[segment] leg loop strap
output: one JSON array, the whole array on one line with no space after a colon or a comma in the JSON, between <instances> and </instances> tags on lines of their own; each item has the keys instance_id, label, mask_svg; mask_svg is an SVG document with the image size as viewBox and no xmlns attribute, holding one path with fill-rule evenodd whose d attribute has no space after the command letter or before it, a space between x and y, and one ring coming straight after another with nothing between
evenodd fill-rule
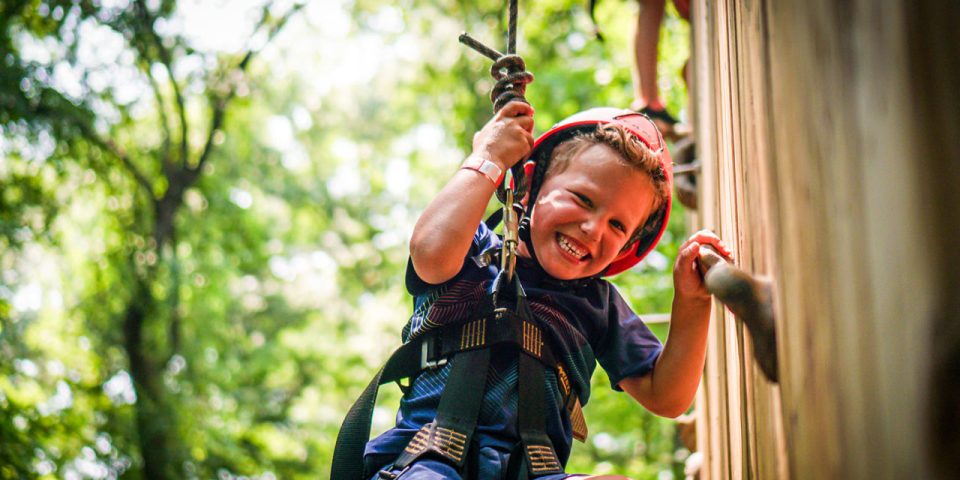
<instances>
[{"instance_id":1,"label":"leg loop strap","mask_svg":"<svg viewBox=\"0 0 960 480\"><path fill-rule=\"evenodd\" d=\"M404 468L423 456L429 455L450 463L462 471L479 415L485 388L491 352L489 347L459 353L452 358L451 370L440 400L435 420L423 426L412 439L396 462L396 467Z\"/></svg>"},{"instance_id":2,"label":"leg loop strap","mask_svg":"<svg viewBox=\"0 0 960 480\"><path fill-rule=\"evenodd\" d=\"M549 474L563 473L563 467L549 438L546 434L546 388L544 368L540 362L528 353L518 352L519 362L519 403L521 407L519 413L519 428L527 467L530 477L534 477Z\"/></svg>"},{"instance_id":3,"label":"leg loop strap","mask_svg":"<svg viewBox=\"0 0 960 480\"><path fill-rule=\"evenodd\" d=\"M404 450L404 455L398 463L401 467L428 452L434 452L458 465L462 465L467 445L467 436L462 432L438 426L435 421L423 426L417 433ZM411 460L406 460L407 456Z\"/></svg>"}]
</instances>

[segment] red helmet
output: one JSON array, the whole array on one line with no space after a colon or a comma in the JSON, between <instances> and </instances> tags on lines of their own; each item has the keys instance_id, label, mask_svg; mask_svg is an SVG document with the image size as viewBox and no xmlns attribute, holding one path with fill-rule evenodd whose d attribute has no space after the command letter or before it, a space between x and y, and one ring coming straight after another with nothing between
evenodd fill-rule
<instances>
[{"instance_id":1,"label":"red helmet","mask_svg":"<svg viewBox=\"0 0 960 480\"><path fill-rule=\"evenodd\" d=\"M526 217L530 216L553 150L556 146L580 132L591 132L600 124L615 123L621 125L660 157L662 167L666 177L668 189L672 192L672 160L662 136L652 121L644 115L633 111L608 107L588 109L573 115L559 122L537 139L525 168L528 178L532 178L529 205ZM656 245L666 229L672 202L671 196L668 195L667 201L657 212L653 212L640 237L630 248L619 255L601 275L612 276L629 269L643 259ZM529 236L525 240L530 247Z\"/></svg>"}]
</instances>

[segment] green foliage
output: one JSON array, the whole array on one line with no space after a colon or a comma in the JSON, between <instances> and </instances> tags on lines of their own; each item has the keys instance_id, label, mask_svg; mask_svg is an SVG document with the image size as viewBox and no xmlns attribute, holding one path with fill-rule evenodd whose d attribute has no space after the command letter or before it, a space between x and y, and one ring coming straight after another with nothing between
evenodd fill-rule
<instances>
[{"instance_id":1,"label":"green foliage","mask_svg":"<svg viewBox=\"0 0 960 480\"><path fill-rule=\"evenodd\" d=\"M179 16L201 14L173 1L134 2L127 8L95 2L29 0L0 5L0 371L0 478L144 477L147 463L142 441L146 432L161 432L167 478L325 478L343 413L397 342L410 308L402 284L408 234L417 216L468 151L473 133L490 117L488 60L455 43L462 29L501 49L505 2L359 0L307 6L240 75L234 72L243 50L205 46L195 33L176 29ZM522 5L519 50L537 77L528 90L539 132L582 107L630 104L630 31L635 4L603 1L598 12L608 42L594 42L582 1L551 0ZM647 479L676 469L673 426L613 390L600 372L587 410L592 440L574 448L571 470L615 472ZM669 231L653 259L615 281L639 313L668 312L671 292L670 267L683 234L682 212L676 209ZM170 235L157 244L158 204L180 177L168 173L181 166L196 166L209 138L210 149L198 179L182 192ZM128 317L142 313L142 347L146 368L137 373L132 364ZM386 387L378 406L375 431L389 428L400 393ZM671 62L684 54L680 23L669 18L662 48ZM92 61L83 43L91 38L119 46L107 62ZM684 97L679 77L665 82L667 103L679 112ZM221 125L210 131L218 103L230 100ZM283 12L270 10L266 23L278 22Z\"/></svg>"}]
</instances>

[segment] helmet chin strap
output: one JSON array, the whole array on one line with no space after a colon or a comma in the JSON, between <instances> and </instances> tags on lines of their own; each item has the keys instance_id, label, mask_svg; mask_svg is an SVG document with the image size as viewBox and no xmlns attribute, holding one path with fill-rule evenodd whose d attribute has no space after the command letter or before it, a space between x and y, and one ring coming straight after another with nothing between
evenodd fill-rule
<instances>
[{"instance_id":1,"label":"helmet chin strap","mask_svg":"<svg viewBox=\"0 0 960 480\"><path fill-rule=\"evenodd\" d=\"M530 232L530 217L532 214L532 206L524 215L520 222L518 234L521 241L525 246L531 257L535 261L539 264L539 262L536 256Z\"/></svg>"},{"instance_id":2,"label":"helmet chin strap","mask_svg":"<svg viewBox=\"0 0 960 480\"><path fill-rule=\"evenodd\" d=\"M531 257L537 265L540 265L536 255L531 235L531 221L537 197L539 196L541 185L544 180L547 166L551 159L548 157L539 159L535 164L534 170L529 177L529 187L524 198L521 201L521 205L525 203L522 216L520 220L518 234L520 241L524 243Z\"/></svg>"}]
</instances>

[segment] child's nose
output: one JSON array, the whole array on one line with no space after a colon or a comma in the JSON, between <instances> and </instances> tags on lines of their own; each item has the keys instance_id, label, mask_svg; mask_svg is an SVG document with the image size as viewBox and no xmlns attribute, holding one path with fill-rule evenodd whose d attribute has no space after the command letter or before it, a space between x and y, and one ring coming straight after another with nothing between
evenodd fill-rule
<instances>
[{"instance_id":1,"label":"child's nose","mask_svg":"<svg viewBox=\"0 0 960 480\"><path fill-rule=\"evenodd\" d=\"M600 226L600 222L595 218L589 218L580 223L580 229L588 239L594 241L599 241L600 233L601 233Z\"/></svg>"}]
</instances>

